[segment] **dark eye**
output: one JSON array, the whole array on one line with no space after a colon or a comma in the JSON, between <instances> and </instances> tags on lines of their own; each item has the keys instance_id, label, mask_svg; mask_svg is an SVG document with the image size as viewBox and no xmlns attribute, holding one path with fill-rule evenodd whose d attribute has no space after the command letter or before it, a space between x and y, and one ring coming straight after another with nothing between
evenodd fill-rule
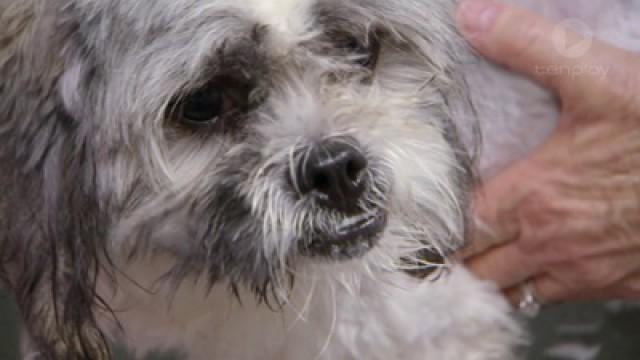
<instances>
[{"instance_id":1,"label":"dark eye","mask_svg":"<svg viewBox=\"0 0 640 360\"><path fill-rule=\"evenodd\" d=\"M231 106L230 102L226 95L221 90L213 88L205 88L189 95L182 100L179 110L182 119L186 124L202 125L214 123L229 110Z\"/></svg>"},{"instance_id":2,"label":"dark eye","mask_svg":"<svg viewBox=\"0 0 640 360\"><path fill-rule=\"evenodd\" d=\"M218 132L235 132L243 128L250 112L262 103L266 95L257 96L262 93L257 90L257 81L242 72L242 76L218 76L210 80L207 84L189 92L183 92L175 96L166 110L167 118L175 122L183 128L198 131L202 129Z\"/></svg>"},{"instance_id":3,"label":"dark eye","mask_svg":"<svg viewBox=\"0 0 640 360\"><path fill-rule=\"evenodd\" d=\"M341 42L340 47L343 52L352 59L356 64L366 68L373 69L377 63L380 50L380 45L375 35L370 36L366 41L359 39L354 36L348 35Z\"/></svg>"}]
</instances>

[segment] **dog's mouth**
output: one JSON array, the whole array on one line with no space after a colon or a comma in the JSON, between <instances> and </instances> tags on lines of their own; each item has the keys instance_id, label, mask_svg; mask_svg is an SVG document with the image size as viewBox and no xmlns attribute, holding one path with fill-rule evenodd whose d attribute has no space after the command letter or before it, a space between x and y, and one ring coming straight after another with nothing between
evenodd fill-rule
<instances>
[{"instance_id":1,"label":"dog's mouth","mask_svg":"<svg viewBox=\"0 0 640 360\"><path fill-rule=\"evenodd\" d=\"M382 209L375 212L348 218L333 232L329 234L315 234L310 241L304 244L302 248L302 253L307 256L342 261L361 257L375 247L382 236L387 225L388 213Z\"/></svg>"}]
</instances>

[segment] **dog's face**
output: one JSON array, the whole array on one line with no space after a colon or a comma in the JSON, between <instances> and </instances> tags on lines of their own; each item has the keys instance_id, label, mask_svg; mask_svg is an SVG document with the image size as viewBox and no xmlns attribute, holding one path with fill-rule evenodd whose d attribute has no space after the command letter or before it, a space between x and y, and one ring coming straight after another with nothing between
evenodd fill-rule
<instances>
[{"instance_id":1,"label":"dog's face","mask_svg":"<svg viewBox=\"0 0 640 360\"><path fill-rule=\"evenodd\" d=\"M59 88L66 107L97 150L96 165L99 203L110 205L109 239L116 253L167 252L176 259L176 273L205 271L213 281L226 277L260 291L284 272L293 272L307 261L344 261L362 259L369 265L400 268L420 265L415 256L425 249L442 252L459 245L462 235L466 173L447 101L455 84L451 73L456 60L456 36L449 23L450 1L361 0L343 1L317 0L230 1L224 0L77 0L73 9L86 52L62 75Z\"/></svg>"},{"instance_id":2,"label":"dog's face","mask_svg":"<svg viewBox=\"0 0 640 360\"><path fill-rule=\"evenodd\" d=\"M453 0L0 0L0 95L0 139L6 146L0 148L0 186L10 190L0 193L0 276L13 290L23 310L32 336L41 348L73 358L61 341L82 345L82 353L105 350L93 314L99 303L94 275L109 264L126 262L130 257L158 254L174 258L172 278L179 280L190 274L204 274L210 281L229 280L233 286L246 286L262 297L312 263L329 268L347 262L349 269L415 270L424 267L429 253L443 253L460 245L463 238L467 188L470 178L466 151L459 140L452 114L459 83L454 77L462 47L452 25Z\"/></svg>"},{"instance_id":3,"label":"dog's face","mask_svg":"<svg viewBox=\"0 0 640 360\"><path fill-rule=\"evenodd\" d=\"M349 262L392 270L416 270L426 251L441 253L461 245L469 175L466 152L457 136L450 103L458 85L454 75L461 47L451 22L452 0L178 0L82 0L51 2L32 0L22 3L1 0L6 20L32 21L40 32L11 27L0 54L0 70L11 75L2 105L10 112L4 128L14 129L9 141L35 144L24 166L44 178L42 197L72 202L66 211L76 215L64 219L90 235L74 234L63 238L89 238L108 247L111 257L117 260L151 252L172 255L176 277L203 271L212 282L223 278L261 292L311 262ZM45 114L49 102L60 105L63 115L44 126L37 113ZM51 77L52 96L41 79L32 92L21 92L39 78ZM9 163L20 163L18 153L2 158ZM81 205L88 194L93 206ZM90 230L93 220L101 231Z\"/></svg>"}]
</instances>

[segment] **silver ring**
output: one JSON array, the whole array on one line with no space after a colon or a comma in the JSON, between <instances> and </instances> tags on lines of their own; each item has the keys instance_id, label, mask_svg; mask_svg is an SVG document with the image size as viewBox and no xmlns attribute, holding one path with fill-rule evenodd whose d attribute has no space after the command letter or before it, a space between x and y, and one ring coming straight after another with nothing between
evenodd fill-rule
<instances>
[{"instance_id":1,"label":"silver ring","mask_svg":"<svg viewBox=\"0 0 640 360\"><path fill-rule=\"evenodd\" d=\"M535 290L531 281L527 281L520 288L522 297L518 306L518 310L524 315L530 318L536 317L540 312L542 305L535 294Z\"/></svg>"}]
</instances>

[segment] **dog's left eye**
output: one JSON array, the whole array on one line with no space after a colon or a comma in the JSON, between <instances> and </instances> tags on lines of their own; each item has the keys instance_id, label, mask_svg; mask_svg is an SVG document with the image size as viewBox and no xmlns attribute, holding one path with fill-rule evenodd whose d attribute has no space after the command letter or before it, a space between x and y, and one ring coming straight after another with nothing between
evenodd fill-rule
<instances>
[{"instance_id":1,"label":"dog's left eye","mask_svg":"<svg viewBox=\"0 0 640 360\"><path fill-rule=\"evenodd\" d=\"M375 35L370 36L367 42L359 39L354 36L348 35L339 41L338 47L345 55L353 59L356 64L366 68L373 69L377 64L380 51L380 45Z\"/></svg>"}]
</instances>

